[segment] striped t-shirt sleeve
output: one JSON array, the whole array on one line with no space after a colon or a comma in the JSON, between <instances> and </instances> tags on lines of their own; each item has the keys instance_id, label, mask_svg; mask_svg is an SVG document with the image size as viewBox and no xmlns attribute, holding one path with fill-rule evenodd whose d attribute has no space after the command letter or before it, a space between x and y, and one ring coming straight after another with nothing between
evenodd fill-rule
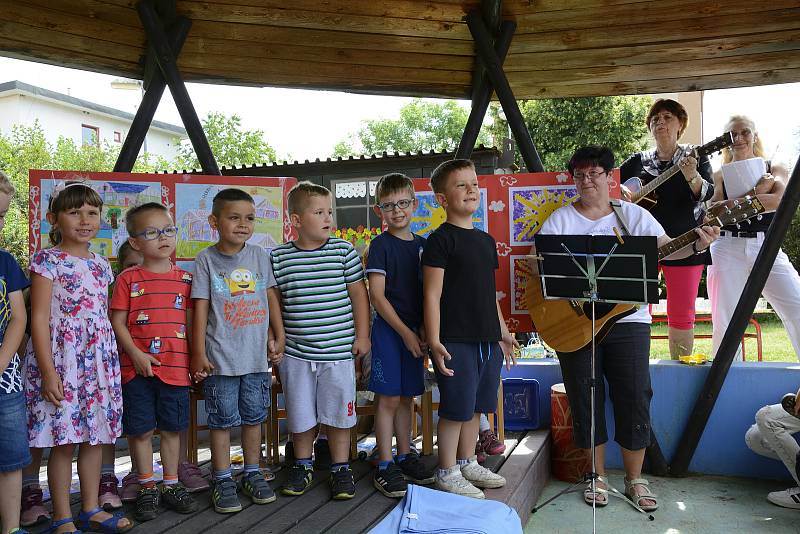
<instances>
[{"instance_id":1,"label":"striped t-shirt sleeve","mask_svg":"<svg viewBox=\"0 0 800 534\"><path fill-rule=\"evenodd\" d=\"M353 246L348 243L349 247L344 260L344 271L345 283L350 284L364 279L363 266L358 254Z\"/></svg>"}]
</instances>

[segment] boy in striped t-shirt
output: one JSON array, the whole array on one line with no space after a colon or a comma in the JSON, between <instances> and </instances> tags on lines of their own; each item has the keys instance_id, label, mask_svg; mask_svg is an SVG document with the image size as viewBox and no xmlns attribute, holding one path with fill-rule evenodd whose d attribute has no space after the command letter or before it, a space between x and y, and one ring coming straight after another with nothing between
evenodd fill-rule
<instances>
[{"instance_id":1,"label":"boy in striped t-shirt","mask_svg":"<svg viewBox=\"0 0 800 534\"><path fill-rule=\"evenodd\" d=\"M125 216L130 245L143 255L143 264L126 269L118 276L110 306L112 323L120 350L123 400L123 424L138 471L139 493L136 500L135 518L139 521L152 520L158 515L160 502L179 513L190 513L197 510L197 504L178 480L180 432L188 428L189 396L189 350L187 334L191 304L190 298L192 275L172 264L170 257L175 250L177 230L167 208L159 203L148 203L131 209ZM153 475L152 433L157 427L161 433L161 457L164 483L160 492L156 487Z\"/></svg>"},{"instance_id":2,"label":"boy in striped t-shirt","mask_svg":"<svg viewBox=\"0 0 800 534\"><path fill-rule=\"evenodd\" d=\"M295 462L282 489L284 495L302 495L312 481L312 448L317 423L328 425L327 435L331 453L331 486L333 499L351 499L355 492L353 473L348 464L350 428L355 425L355 369L353 357L366 354L370 349L369 326L369 305L362 264L353 246L345 240L329 237L333 226L331 192L324 187L305 181L293 187L287 196L291 222L298 232L298 239L271 250L273 271L281 297L286 340L284 358L279 367L286 405L289 430L293 435Z\"/></svg>"}]
</instances>

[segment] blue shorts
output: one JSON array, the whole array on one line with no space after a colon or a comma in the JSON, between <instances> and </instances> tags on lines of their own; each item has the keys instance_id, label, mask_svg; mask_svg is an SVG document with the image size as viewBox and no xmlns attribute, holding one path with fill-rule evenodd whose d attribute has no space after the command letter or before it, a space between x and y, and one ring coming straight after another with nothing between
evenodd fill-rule
<instances>
[{"instance_id":1,"label":"blue shorts","mask_svg":"<svg viewBox=\"0 0 800 534\"><path fill-rule=\"evenodd\" d=\"M177 432L187 429L189 425L189 387L166 384L156 377L144 377L138 375L130 381L122 385L123 405L123 430L126 435L138 436L156 429L169 432Z\"/></svg>"},{"instance_id":2,"label":"blue shorts","mask_svg":"<svg viewBox=\"0 0 800 534\"><path fill-rule=\"evenodd\" d=\"M11 472L20 470L31 463L27 432L27 413L24 395L22 391L11 393L0 393L0 452L0 472Z\"/></svg>"},{"instance_id":3,"label":"blue shorts","mask_svg":"<svg viewBox=\"0 0 800 534\"><path fill-rule=\"evenodd\" d=\"M246 425L250 426L260 424L266 420L270 403L271 374L267 373L251 373L239 376L211 375L202 382L209 428L216 429L226 429Z\"/></svg>"},{"instance_id":4,"label":"blue shorts","mask_svg":"<svg viewBox=\"0 0 800 534\"><path fill-rule=\"evenodd\" d=\"M372 347L371 358L371 372L369 390L381 395L411 397L424 394L424 379L423 358L416 358L406 348L400 335L384 320L380 316L376 316L373 322L371 337Z\"/></svg>"},{"instance_id":5,"label":"blue shorts","mask_svg":"<svg viewBox=\"0 0 800 534\"><path fill-rule=\"evenodd\" d=\"M476 413L493 413L496 409L500 375L504 357L498 342L470 343L458 343L448 342L443 344L451 356L450 360L445 362L446 367L454 371L454 375L450 377L444 376L436 370L437 383L440 391L440 402L438 415L448 420L462 422L471 420Z\"/></svg>"}]
</instances>

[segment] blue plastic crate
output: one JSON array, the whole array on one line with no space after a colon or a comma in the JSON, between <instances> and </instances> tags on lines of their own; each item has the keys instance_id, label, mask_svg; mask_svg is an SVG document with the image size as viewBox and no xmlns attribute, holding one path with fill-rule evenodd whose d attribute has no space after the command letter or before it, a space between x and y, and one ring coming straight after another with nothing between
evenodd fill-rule
<instances>
[{"instance_id":1,"label":"blue plastic crate","mask_svg":"<svg viewBox=\"0 0 800 534\"><path fill-rule=\"evenodd\" d=\"M503 381L504 426L505 430L517 431L537 429L540 424L539 385L538 380L530 378L507 378Z\"/></svg>"}]
</instances>

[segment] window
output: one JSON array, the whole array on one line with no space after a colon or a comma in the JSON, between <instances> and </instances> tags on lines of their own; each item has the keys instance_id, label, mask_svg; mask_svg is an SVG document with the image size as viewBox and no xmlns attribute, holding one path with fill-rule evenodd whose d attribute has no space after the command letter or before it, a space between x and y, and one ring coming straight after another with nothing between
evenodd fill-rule
<instances>
[{"instance_id":1,"label":"window","mask_svg":"<svg viewBox=\"0 0 800 534\"><path fill-rule=\"evenodd\" d=\"M113 138L115 143L121 143L121 132L117 131L114 131L114 135Z\"/></svg>"},{"instance_id":2,"label":"window","mask_svg":"<svg viewBox=\"0 0 800 534\"><path fill-rule=\"evenodd\" d=\"M338 229L355 228L362 226L366 229L381 228L381 218L375 214L372 208L375 203L375 190L377 183L377 179L370 179L366 178L349 181L335 181L331 184L333 188L335 224Z\"/></svg>"},{"instance_id":3,"label":"window","mask_svg":"<svg viewBox=\"0 0 800 534\"><path fill-rule=\"evenodd\" d=\"M83 124L82 127L82 145L99 145L100 138L99 135L99 128L94 126Z\"/></svg>"}]
</instances>

